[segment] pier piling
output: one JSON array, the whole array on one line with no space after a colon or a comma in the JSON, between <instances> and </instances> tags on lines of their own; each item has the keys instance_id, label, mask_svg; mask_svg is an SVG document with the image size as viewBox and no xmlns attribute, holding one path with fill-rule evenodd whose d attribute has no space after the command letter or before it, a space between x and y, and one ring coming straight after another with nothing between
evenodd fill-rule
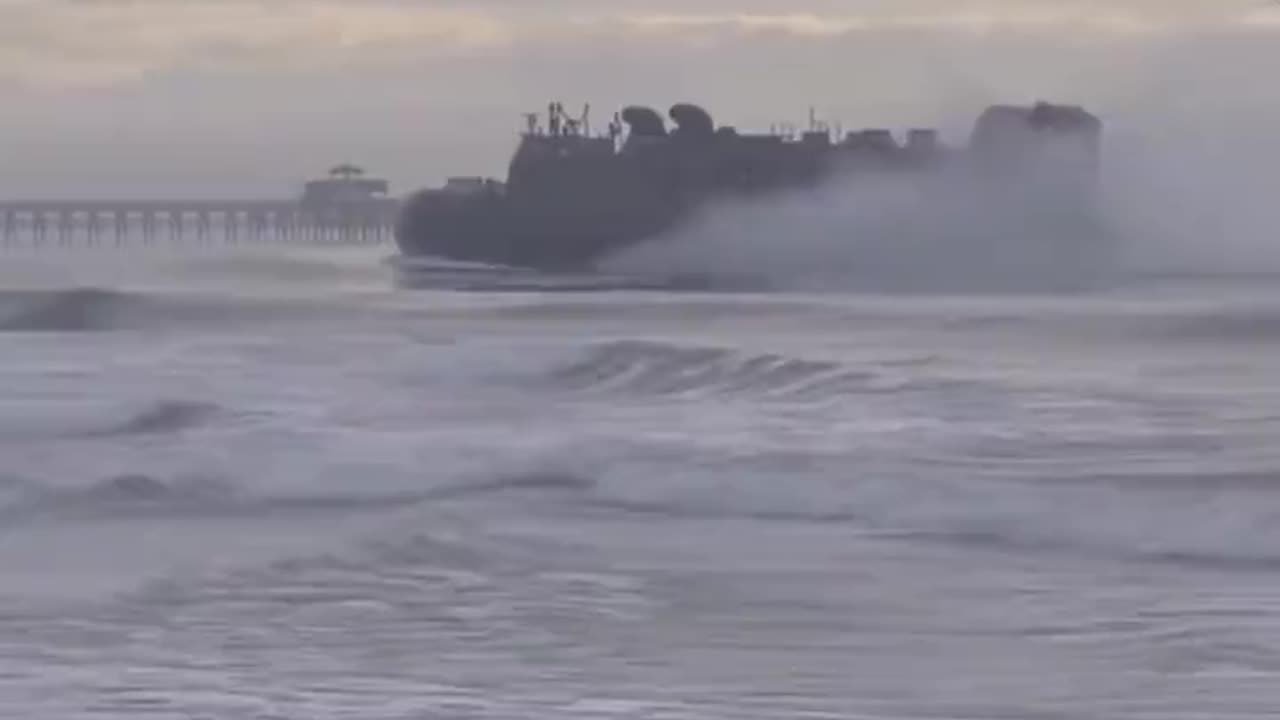
<instances>
[{"instance_id":1,"label":"pier piling","mask_svg":"<svg viewBox=\"0 0 1280 720\"><path fill-rule=\"evenodd\" d=\"M220 242L226 244L301 243L374 244L391 239L399 201L387 195L387 181L363 178L361 169L348 164L335 167L327 178L306 183L301 199L289 200L0 200L0 248L46 247L54 237L57 247L99 247L109 235L116 247L194 243L205 246Z\"/></svg>"}]
</instances>

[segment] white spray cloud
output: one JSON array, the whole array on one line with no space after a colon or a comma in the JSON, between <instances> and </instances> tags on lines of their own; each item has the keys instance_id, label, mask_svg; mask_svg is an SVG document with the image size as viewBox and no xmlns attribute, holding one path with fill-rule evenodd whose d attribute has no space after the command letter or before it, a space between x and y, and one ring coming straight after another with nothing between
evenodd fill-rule
<instances>
[{"instance_id":1,"label":"white spray cloud","mask_svg":"<svg viewBox=\"0 0 1280 720\"><path fill-rule=\"evenodd\" d=\"M1280 100L1266 71L1280 61L1267 10L1206 30L1122 41L1077 40L1068 53L1061 44L1023 45L1017 55L1019 72L1042 81L1026 83L1027 95L1007 92L1019 86L980 71L992 58L963 46L951 57L971 61L970 73L951 65L950 112L940 106L932 124L964 131L983 104L1002 101L1029 102L1038 98L1081 103L1100 114L1106 123L1098 219L1117 243L1116 268L1121 271L1280 272L1280 204L1275 201L1273 177L1280 158ZM921 289L946 289L966 278L971 287L987 288L1061 285L1064 267L1051 262L1025 264L1018 260L1076 230L1054 207L1053 195L995 196L956 176L920 182L877 180L831 186L818 193L715 208L673 236L609 259L614 270L699 273L716 271L762 276L777 284L808 287L843 283Z\"/></svg>"},{"instance_id":2,"label":"white spray cloud","mask_svg":"<svg viewBox=\"0 0 1280 720\"><path fill-rule=\"evenodd\" d=\"M1095 285L1108 268L1109 253L1096 254L1104 228L1089 211L1091 201L1058 173L1034 173L1015 183L975 171L960 155L941 171L922 173L856 171L816 189L708 206L690 223L657 240L625 250L603 261L604 268L615 272L731 277L789 290L864 289L898 291L1004 291L1069 290ZM1059 157L1068 173L1078 173L1077 157Z\"/></svg>"}]
</instances>

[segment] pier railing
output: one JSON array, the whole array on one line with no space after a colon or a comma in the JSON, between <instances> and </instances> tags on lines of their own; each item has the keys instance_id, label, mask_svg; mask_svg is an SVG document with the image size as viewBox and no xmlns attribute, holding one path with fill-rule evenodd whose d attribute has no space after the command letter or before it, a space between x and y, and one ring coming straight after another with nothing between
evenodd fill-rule
<instances>
[{"instance_id":1,"label":"pier railing","mask_svg":"<svg viewBox=\"0 0 1280 720\"><path fill-rule=\"evenodd\" d=\"M386 197L357 202L317 206L294 200L159 200L155 201L65 200L0 201L0 247L13 248L149 245L187 243L211 244L272 243L364 244L383 243L392 237L398 201Z\"/></svg>"}]
</instances>

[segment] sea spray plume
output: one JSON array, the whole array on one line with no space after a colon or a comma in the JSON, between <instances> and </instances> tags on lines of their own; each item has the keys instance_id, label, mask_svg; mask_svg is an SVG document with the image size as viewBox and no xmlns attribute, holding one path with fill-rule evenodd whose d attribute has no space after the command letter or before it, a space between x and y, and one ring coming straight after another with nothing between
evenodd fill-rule
<instances>
[{"instance_id":1,"label":"sea spray plume","mask_svg":"<svg viewBox=\"0 0 1280 720\"><path fill-rule=\"evenodd\" d=\"M1152 27L1142 32L1066 34L1037 38L1034 50L1001 42L999 35L983 38L981 52L942 45L937 62L947 69L932 72L917 89L927 100L944 95L957 118L989 99L1025 91L1073 98L1106 118L1105 151L1101 166L1099 199L1106 222L1123 240L1124 269L1142 272L1169 269L1192 273L1280 272L1275 230L1280 224L1280 211L1272 187L1280 158L1280 95L1274 91L1274 78L1264 70L1280 64L1280 10L1251 11L1247 2L1204 3L1194 21L1161 23L1163 11L1174 14L1173 3L1152 3ZM953 128L952 115L940 113L943 127Z\"/></svg>"},{"instance_id":2,"label":"sea spray plume","mask_svg":"<svg viewBox=\"0 0 1280 720\"><path fill-rule=\"evenodd\" d=\"M1106 212L1129 240L1132 263L1143 269L1199 273L1280 272L1280 243L1276 242L1280 219L1280 203L1276 203L1275 178L1280 162L1280 100L1265 69L1280 63L1280 24L1271 28L1223 29L1150 42L1134 57L1108 92L1108 149L1103 182Z\"/></svg>"},{"instance_id":3,"label":"sea spray plume","mask_svg":"<svg viewBox=\"0 0 1280 720\"><path fill-rule=\"evenodd\" d=\"M921 85L920 95L952 97L936 123L958 141L974 107L1008 95L1011 87L1076 99L1106 119L1105 146L1099 168L1098 217L1115 241L1115 267L1123 283L1130 274L1164 271L1194 274L1280 273L1280 207L1273 188L1280 161L1280 99L1266 70L1280 62L1280 14L1272 9L1267 22L1205 22L1160 32L1088 38L1087 48L1073 46L1081 38L1045 40L1034 53L1011 52L995 40L980 53L938 58L954 61L943 86ZM871 187L827 187L822 194L759 205L731 205L708 212L661 246L642 247L610 259L609 267L665 270L733 268L764 275L776 284L798 284L795 274L781 271L800 264L849 285L841 270L855 259L847 237L865 224L885 237L912 227L918 236L941 224L947 238L963 227L947 221L956 214L935 208L922 218L903 215L921 189L886 177ZM895 254L922 286L930 279L956 282L955 273L942 269L954 258L933 247L925 258L903 249ZM1079 72L1079 64L1086 53L1107 72ZM955 188L939 180L935 197ZM952 203L974 188L960 187ZM1002 74L999 68L1016 66L1019 73Z\"/></svg>"},{"instance_id":4,"label":"sea spray plume","mask_svg":"<svg viewBox=\"0 0 1280 720\"><path fill-rule=\"evenodd\" d=\"M744 200L730 200L706 207L692 221L654 241L621 251L601 264L608 270L627 272L749 276L778 289L864 289L918 291L1061 290L1095 285L1111 267L1110 238L1097 212L1093 191L1098 148L1075 133L1045 133L1022 127L1043 112L1077 113L1092 124L1092 117L1075 108L1038 104L1030 109L994 106L978 120L969 147L951 150L947 162L928 172L863 169L840 173L816 189Z\"/></svg>"}]
</instances>

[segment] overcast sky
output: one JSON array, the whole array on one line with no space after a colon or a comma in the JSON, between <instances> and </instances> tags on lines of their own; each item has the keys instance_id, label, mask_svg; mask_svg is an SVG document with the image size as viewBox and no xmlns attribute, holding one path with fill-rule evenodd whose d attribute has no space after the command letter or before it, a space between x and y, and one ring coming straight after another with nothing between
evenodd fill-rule
<instances>
[{"instance_id":1,"label":"overcast sky","mask_svg":"<svg viewBox=\"0 0 1280 720\"><path fill-rule=\"evenodd\" d=\"M811 104L825 117L848 126L934 124L962 129L986 102L1050 99L1079 102L1121 119L1143 111L1273 112L1273 70L1280 66L1280 5L1246 0L720 0L0 0L0 196L287 194L305 177L342 160L360 162L405 190L453 174L502 173L523 113L558 98L572 109L591 101L598 120L625 103L700 102L722 123L761 129L778 120L803 121Z\"/></svg>"}]
</instances>

